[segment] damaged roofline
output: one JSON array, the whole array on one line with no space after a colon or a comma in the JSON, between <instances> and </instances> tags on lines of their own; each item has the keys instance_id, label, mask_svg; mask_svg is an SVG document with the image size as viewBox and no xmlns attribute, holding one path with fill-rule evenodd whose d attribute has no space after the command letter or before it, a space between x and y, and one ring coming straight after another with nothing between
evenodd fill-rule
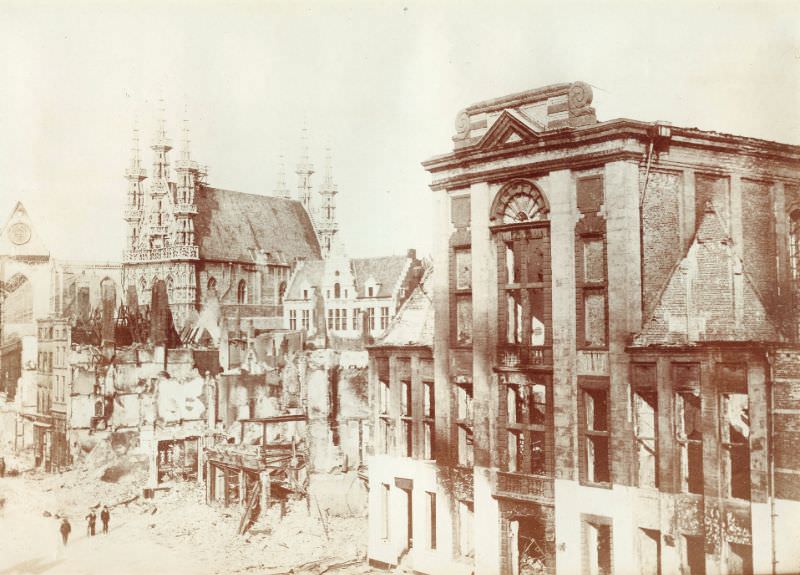
<instances>
[{"instance_id":1,"label":"damaged roofline","mask_svg":"<svg viewBox=\"0 0 800 575\"><path fill-rule=\"evenodd\" d=\"M456 151L431 157L420 164L429 172L434 173L473 161L477 163L506 156L517 156L522 153L545 149L550 150L576 148L589 144L618 139L634 139L643 143L650 142L653 128L662 122L646 122L621 118L578 128L562 128L539 133L536 141L531 143L518 143L488 150L478 147L479 139L472 146ZM760 139L683 127L671 126L673 145L677 145L765 157L797 164L800 170L800 146L781 143ZM570 159L561 161L568 163Z\"/></svg>"}]
</instances>

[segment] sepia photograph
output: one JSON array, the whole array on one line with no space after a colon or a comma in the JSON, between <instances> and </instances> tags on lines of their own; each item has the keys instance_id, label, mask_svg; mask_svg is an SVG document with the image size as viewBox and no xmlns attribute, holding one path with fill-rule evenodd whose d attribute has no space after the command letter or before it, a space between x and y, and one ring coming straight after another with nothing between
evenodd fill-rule
<instances>
[{"instance_id":1,"label":"sepia photograph","mask_svg":"<svg viewBox=\"0 0 800 575\"><path fill-rule=\"evenodd\" d=\"M457 1L453 0L0 0L0 575L771 575L800 573L800 4L786 0Z\"/></svg>"}]
</instances>

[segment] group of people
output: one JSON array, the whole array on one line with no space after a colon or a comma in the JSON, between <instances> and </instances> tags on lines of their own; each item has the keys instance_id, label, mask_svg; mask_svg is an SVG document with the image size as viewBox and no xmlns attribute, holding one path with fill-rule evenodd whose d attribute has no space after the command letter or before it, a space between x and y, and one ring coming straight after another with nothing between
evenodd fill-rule
<instances>
[{"instance_id":1,"label":"group of people","mask_svg":"<svg viewBox=\"0 0 800 575\"><path fill-rule=\"evenodd\" d=\"M96 533L96 529L97 515L94 509L90 509L89 513L85 518L87 521L87 536L94 536ZM71 525L66 517L63 517L59 528L63 545L66 546L68 541L71 530ZM102 525L102 532L107 535L110 519L110 512L107 505L104 505L99 515Z\"/></svg>"}]
</instances>

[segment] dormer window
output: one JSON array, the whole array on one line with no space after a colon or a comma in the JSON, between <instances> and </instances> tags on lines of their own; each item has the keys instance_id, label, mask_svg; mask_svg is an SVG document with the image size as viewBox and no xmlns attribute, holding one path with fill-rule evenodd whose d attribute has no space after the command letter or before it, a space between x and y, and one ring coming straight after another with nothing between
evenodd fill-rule
<instances>
[{"instance_id":1,"label":"dormer window","mask_svg":"<svg viewBox=\"0 0 800 575\"><path fill-rule=\"evenodd\" d=\"M341 288L339 283L335 283L334 286L334 297L337 298L337 299L341 297Z\"/></svg>"},{"instance_id":2,"label":"dormer window","mask_svg":"<svg viewBox=\"0 0 800 575\"><path fill-rule=\"evenodd\" d=\"M303 292L303 298L304 300L308 300L309 298L308 294L308 290L306 289L304 289Z\"/></svg>"},{"instance_id":3,"label":"dormer window","mask_svg":"<svg viewBox=\"0 0 800 575\"><path fill-rule=\"evenodd\" d=\"M368 297L373 297L374 293L373 292L374 288L371 286L367 287Z\"/></svg>"}]
</instances>

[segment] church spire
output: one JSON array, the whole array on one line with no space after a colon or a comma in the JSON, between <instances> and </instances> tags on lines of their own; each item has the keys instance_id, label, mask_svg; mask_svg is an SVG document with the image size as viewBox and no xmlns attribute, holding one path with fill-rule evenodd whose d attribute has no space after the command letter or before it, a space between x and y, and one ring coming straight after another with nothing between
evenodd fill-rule
<instances>
[{"instance_id":1,"label":"church spire","mask_svg":"<svg viewBox=\"0 0 800 575\"><path fill-rule=\"evenodd\" d=\"M127 205L124 214L124 218L128 224L128 249L132 249L137 241L139 225L143 215L142 211L144 207L144 197L142 185L142 181L146 178L146 172L141 166L139 143L139 131L135 119L132 134L132 139L130 165L125 172L125 177L128 181Z\"/></svg>"},{"instance_id":2,"label":"church spire","mask_svg":"<svg viewBox=\"0 0 800 575\"><path fill-rule=\"evenodd\" d=\"M174 209L175 227L172 231L172 241L174 245L190 246L194 245L194 223L193 219L197 211L195 203L195 194L200 171L197 162L191 161L188 110L185 106L183 124L183 138L181 150L181 158L176 164L175 170L177 178Z\"/></svg>"},{"instance_id":3,"label":"church spire","mask_svg":"<svg viewBox=\"0 0 800 575\"><path fill-rule=\"evenodd\" d=\"M281 155L279 160L278 173L276 185L274 192L275 197L290 198L290 192L286 184L285 169L284 157L285 156Z\"/></svg>"},{"instance_id":4,"label":"church spire","mask_svg":"<svg viewBox=\"0 0 800 575\"><path fill-rule=\"evenodd\" d=\"M309 213L311 215L311 185L310 180L314 170L309 158L307 127L304 123L301 135L301 158L296 168L296 173L298 177L297 192L298 198Z\"/></svg>"},{"instance_id":5,"label":"church spire","mask_svg":"<svg viewBox=\"0 0 800 575\"><path fill-rule=\"evenodd\" d=\"M327 146L325 169L323 182L319 192L321 207L316 223L319 238L323 257L327 257L336 246L338 227L338 222L336 218L336 212L335 197L338 192L337 186L334 182L332 172L331 148Z\"/></svg>"},{"instance_id":6,"label":"church spire","mask_svg":"<svg viewBox=\"0 0 800 575\"><path fill-rule=\"evenodd\" d=\"M160 104L158 126L155 136L155 141L151 147L155 152L155 156L153 170L153 180L166 182L168 178L168 167L167 154L172 148L167 137L166 126L164 102L162 97Z\"/></svg>"}]
</instances>

